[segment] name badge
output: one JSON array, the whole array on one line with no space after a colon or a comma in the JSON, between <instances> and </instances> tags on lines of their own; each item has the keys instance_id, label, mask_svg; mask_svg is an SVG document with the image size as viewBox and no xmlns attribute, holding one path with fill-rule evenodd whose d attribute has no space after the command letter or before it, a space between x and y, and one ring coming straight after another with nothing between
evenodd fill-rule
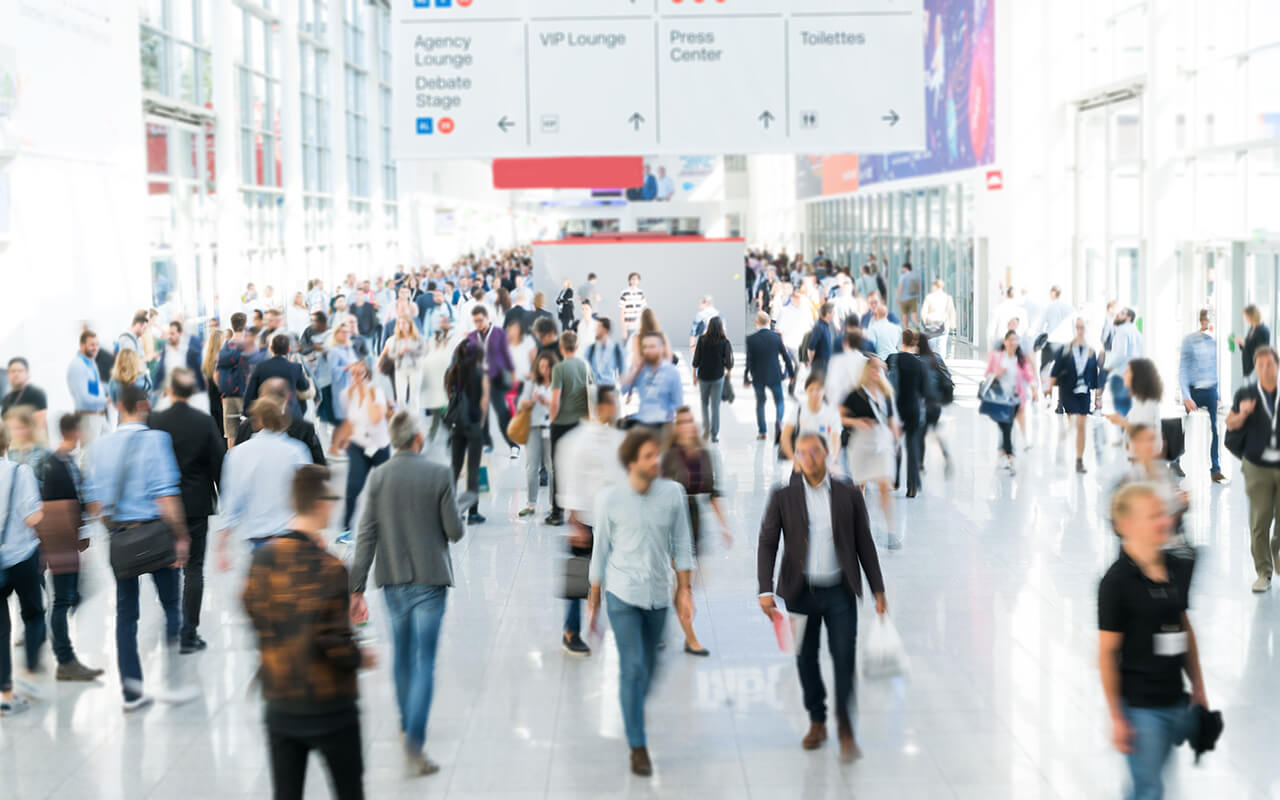
<instances>
[{"instance_id":1,"label":"name badge","mask_svg":"<svg viewBox=\"0 0 1280 800\"><path fill-rule=\"evenodd\" d=\"M1187 650L1187 635L1185 631L1165 633L1155 633L1153 639L1153 650L1156 655L1170 657L1184 654Z\"/></svg>"},{"instance_id":2,"label":"name badge","mask_svg":"<svg viewBox=\"0 0 1280 800\"><path fill-rule=\"evenodd\" d=\"M1264 449L1261 455L1261 459L1264 461L1273 462L1280 462L1280 449L1273 447L1269 447Z\"/></svg>"}]
</instances>

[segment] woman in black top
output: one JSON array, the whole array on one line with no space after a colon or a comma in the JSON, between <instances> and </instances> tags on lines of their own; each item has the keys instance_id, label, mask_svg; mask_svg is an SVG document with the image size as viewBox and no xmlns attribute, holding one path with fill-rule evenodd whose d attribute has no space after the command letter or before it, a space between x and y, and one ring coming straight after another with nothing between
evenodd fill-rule
<instances>
[{"instance_id":1,"label":"woman in black top","mask_svg":"<svg viewBox=\"0 0 1280 800\"><path fill-rule=\"evenodd\" d=\"M463 340L458 346L445 377L449 406L444 419L451 428L450 441L453 473L455 482L460 475L464 457L467 465L467 491L478 495L480 462L483 445L483 433L487 420L489 404L489 382L480 364L480 350L469 340ZM478 497L468 510L468 524L482 524L486 519L478 513Z\"/></svg>"},{"instance_id":2,"label":"woman in black top","mask_svg":"<svg viewBox=\"0 0 1280 800\"><path fill-rule=\"evenodd\" d=\"M1121 553L1100 582L1098 593L1099 671L1112 722L1114 747L1126 755L1133 785L1130 798L1158 798L1162 796L1162 772L1171 750L1193 733L1195 715L1189 706L1209 708L1194 633L1186 612L1194 561L1166 549L1172 523L1158 490L1148 483L1133 483L1120 488L1112 498L1112 519L1122 542ZM1186 699L1182 675L1184 671L1190 683L1190 704Z\"/></svg>"},{"instance_id":3,"label":"woman in black top","mask_svg":"<svg viewBox=\"0 0 1280 800\"><path fill-rule=\"evenodd\" d=\"M720 407L724 383L727 379L734 363L732 346L725 334L722 319L717 316L709 321L705 331L697 340L693 357L693 366L699 388L703 423L702 437L717 443L720 424Z\"/></svg>"},{"instance_id":4,"label":"woman in black top","mask_svg":"<svg viewBox=\"0 0 1280 800\"><path fill-rule=\"evenodd\" d=\"M558 295L556 301L559 311L559 319L562 330L571 330L575 316L574 301L574 292L570 279L564 279L563 287Z\"/></svg>"},{"instance_id":5,"label":"woman in black top","mask_svg":"<svg viewBox=\"0 0 1280 800\"><path fill-rule=\"evenodd\" d=\"M1234 336L1235 345L1241 350L1243 376L1249 380L1254 370L1254 357L1258 348L1270 344L1270 332L1266 325L1262 324L1261 312L1255 304L1249 304L1244 308L1243 313L1244 318L1249 327L1245 337Z\"/></svg>"},{"instance_id":6,"label":"woman in black top","mask_svg":"<svg viewBox=\"0 0 1280 800\"><path fill-rule=\"evenodd\" d=\"M954 401L954 383L941 355L933 351L928 337L921 335L918 340L919 356L927 370L925 399L926 403L926 418L925 437L931 430L944 456L945 470L946 477L950 478L953 473L953 466L947 444L939 430L939 425L942 407ZM922 436L921 454L925 448L925 440Z\"/></svg>"}]
</instances>

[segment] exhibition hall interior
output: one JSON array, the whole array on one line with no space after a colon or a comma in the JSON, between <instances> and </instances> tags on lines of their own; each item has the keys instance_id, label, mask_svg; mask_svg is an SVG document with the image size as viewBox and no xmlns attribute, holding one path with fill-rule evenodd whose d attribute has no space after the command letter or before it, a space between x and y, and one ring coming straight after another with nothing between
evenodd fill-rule
<instances>
[{"instance_id":1,"label":"exhibition hall interior","mask_svg":"<svg viewBox=\"0 0 1280 800\"><path fill-rule=\"evenodd\" d=\"M584 800L588 798L1039 800L1280 797L1270 702L1280 700L1280 355L1280 1L1244 0L0 0L0 529L0 798Z\"/></svg>"}]
</instances>

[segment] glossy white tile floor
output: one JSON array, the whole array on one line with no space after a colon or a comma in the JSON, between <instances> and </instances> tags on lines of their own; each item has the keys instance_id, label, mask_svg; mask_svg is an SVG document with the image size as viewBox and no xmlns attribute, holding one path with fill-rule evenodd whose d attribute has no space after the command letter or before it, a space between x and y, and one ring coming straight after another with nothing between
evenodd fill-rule
<instances>
[{"instance_id":1,"label":"glossy white tile floor","mask_svg":"<svg viewBox=\"0 0 1280 800\"><path fill-rule=\"evenodd\" d=\"M403 779L381 598L372 601L384 665L361 677L367 796L530 799L641 796L720 798L1119 798L1125 775L1121 757L1111 750L1095 664L1095 591L1098 577L1114 556L1116 543L1101 523L1108 466L1120 456L1118 447L1088 452L1089 475L1073 474L1069 441L1059 443L1052 415L1040 415L1015 479L994 470L995 429L964 400L948 412L947 429L959 468L947 482L937 450L930 450L924 493L914 501L898 500L905 549L881 553L891 611L914 661L910 678L884 683L859 680L859 736L865 759L842 767L833 746L809 754L798 746L807 724L793 663L779 652L755 598L755 535L767 490L782 474L770 450L755 443L750 393L726 411L720 451L736 546L711 552L700 563L696 625L712 657L698 660L681 653L679 627L670 621L660 678L648 706L649 737L657 772L649 780L630 777L616 692L617 659L610 636L588 660L568 660L558 648L564 605L554 594L562 531L515 520L523 497L523 470L499 451L492 460L496 491L481 502L489 523L471 530L453 555L458 584L449 597L428 738L430 754L444 767L436 777ZM25 715L0 721L0 798L202 798L270 796L260 701L250 685L257 657L237 601L245 560L230 574L210 571L202 633L212 645L204 654L181 657L162 652L158 604L144 601L141 639L149 689L171 680L200 687L200 699L183 706L160 705L126 718L121 712L112 633L114 593L96 547L92 574L97 590L73 621L80 659L109 671L97 685L43 684L47 697ZM1270 718L1279 699L1280 597L1249 594L1252 577L1242 485L1209 488L1206 471L1192 487L1197 503L1192 536L1203 549L1193 593L1193 610L1211 702L1225 711L1226 736L1198 768L1181 749L1172 768L1170 797L1280 797ZM307 796L329 797L326 773L313 759ZM959 396L972 397L972 380L960 380ZM956 366L971 378L977 364Z\"/></svg>"}]
</instances>

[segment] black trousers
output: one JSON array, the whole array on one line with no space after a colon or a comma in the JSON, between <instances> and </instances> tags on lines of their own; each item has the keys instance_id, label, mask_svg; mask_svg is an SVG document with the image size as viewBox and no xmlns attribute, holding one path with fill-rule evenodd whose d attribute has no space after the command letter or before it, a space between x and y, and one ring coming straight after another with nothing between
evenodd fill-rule
<instances>
[{"instance_id":1,"label":"black trousers","mask_svg":"<svg viewBox=\"0 0 1280 800\"><path fill-rule=\"evenodd\" d=\"M567 433L577 427L578 423L565 425L552 423L549 428L552 462L552 473L550 483L550 491L552 503L552 514L562 514L562 510L558 503L556 488L557 478L555 467L555 458L558 441Z\"/></svg>"},{"instance_id":2,"label":"black trousers","mask_svg":"<svg viewBox=\"0 0 1280 800\"><path fill-rule=\"evenodd\" d=\"M494 409L498 419L501 434L508 447L515 447L515 443L511 441L506 432L512 416L506 397L512 387L506 381L503 374L490 378L490 404ZM489 429L489 421L486 417L484 429L484 443L487 447L492 445L492 439Z\"/></svg>"},{"instance_id":3,"label":"black trousers","mask_svg":"<svg viewBox=\"0 0 1280 800\"><path fill-rule=\"evenodd\" d=\"M190 539L190 551L183 570L183 621L180 636L182 640L190 640L196 636L199 624L204 586L204 577L203 572L207 541L208 517L187 518L186 524Z\"/></svg>"},{"instance_id":4,"label":"black trousers","mask_svg":"<svg viewBox=\"0 0 1280 800\"><path fill-rule=\"evenodd\" d=\"M272 779L275 800L303 800L308 757L312 750L318 750L326 761L331 780L331 795L338 800L363 800L363 765L360 729L358 723L331 733L307 735L274 731L268 726L268 731Z\"/></svg>"},{"instance_id":5,"label":"black trousers","mask_svg":"<svg viewBox=\"0 0 1280 800\"><path fill-rule=\"evenodd\" d=\"M478 428L465 429L460 427L452 431L450 440L452 467L455 484L459 476L465 459L467 470L467 491L479 494L479 470L483 446L483 431ZM468 511L474 513L478 511L478 500Z\"/></svg>"},{"instance_id":6,"label":"black trousers","mask_svg":"<svg viewBox=\"0 0 1280 800\"><path fill-rule=\"evenodd\" d=\"M821 723L827 720L827 692L821 676L818 657L821 627L826 624L828 645L832 659L836 699L835 713L840 730L850 729L852 712L855 701L855 663L857 628L857 605L843 584L829 587L810 586L795 612L805 614L807 618L796 659L805 707L812 722Z\"/></svg>"},{"instance_id":7,"label":"black trousers","mask_svg":"<svg viewBox=\"0 0 1280 800\"><path fill-rule=\"evenodd\" d=\"M1012 432L1014 423L1012 420L1008 422L997 422L1001 433L1001 439L1000 452L1010 456L1014 456L1014 448L1012 438Z\"/></svg>"}]
</instances>

